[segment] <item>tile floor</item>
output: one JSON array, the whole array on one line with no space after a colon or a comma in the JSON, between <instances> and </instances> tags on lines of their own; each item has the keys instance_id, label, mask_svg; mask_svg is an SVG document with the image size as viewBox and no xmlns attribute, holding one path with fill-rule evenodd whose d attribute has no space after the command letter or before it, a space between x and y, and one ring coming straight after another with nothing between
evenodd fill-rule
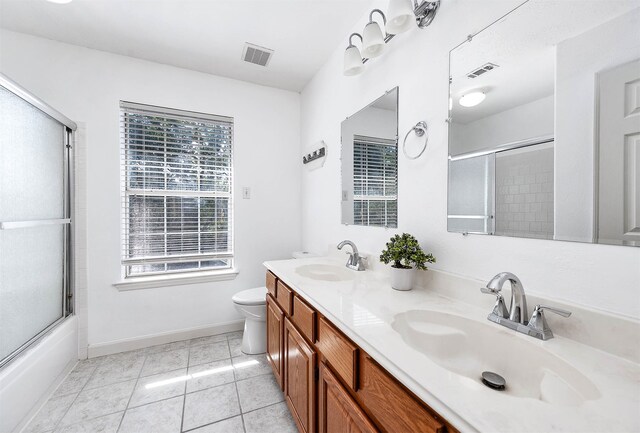
<instances>
[{"instance_id":1,"label":"tile floor","mask_svg":"<svg viewBox=\"0 0 640 433\"><path fill-rule=\"evenodd\" d=\"M236 332L160 345L144 349L80 361L26 428L23 433L178 433L182 432L205 433L284 433L297 431L281 392L272 375L264 355L251 356L242 354L240 349L242 333Z\"/></svg>"}]
</instances>

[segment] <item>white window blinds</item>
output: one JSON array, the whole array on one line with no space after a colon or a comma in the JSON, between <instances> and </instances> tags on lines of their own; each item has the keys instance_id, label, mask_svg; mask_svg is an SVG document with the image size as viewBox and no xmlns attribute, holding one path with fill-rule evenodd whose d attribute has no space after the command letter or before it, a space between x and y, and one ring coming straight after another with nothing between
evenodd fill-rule
<instances>
[{"instance_id":1,"label":"white window blinds","mask_svg":"<svg viewBox=\"0 0 640 433\"><path fill-rule=\"evenodd\" d=\"M354 224L361 225L393 227L397 227L397 171L398 154L397 141L363 136L354 135Z\"/></svg>"},{"instance_id":2,"label":"white window blinds","mask_svg":"<svg viewBox=\"0 0 640 433\"><path fill-rule=\"evenodd\" d=\"M233 118L125 102L120 102L120 129L122 148L122 212L123 240L122 263L126 277L203 270L231 268L233 256L232 223L232 168Z\"/></svg>"}]
</instances>

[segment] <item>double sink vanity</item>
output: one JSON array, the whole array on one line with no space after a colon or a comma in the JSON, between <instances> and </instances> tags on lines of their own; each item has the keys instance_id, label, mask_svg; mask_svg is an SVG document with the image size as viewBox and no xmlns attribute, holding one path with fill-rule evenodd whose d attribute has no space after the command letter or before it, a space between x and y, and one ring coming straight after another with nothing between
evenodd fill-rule
<instances>
[{"instance_id":1,"label":"double sink vanity","mask_svg":"<svg viewBox=\"0 0 640 433\"><path fill-rule=\"evenodd\" d=\"M425 272L420 286L409 292L393 291L384 270L369 269L360 272L346 268L341 258L329 257L267 262L267 356L300 432L426 432L485 431L489 432L592 431L640 431L639 357L635 339L612 347L605 334L616 329L622 336L638 336L637 323L572 306L573 314L570 318L547 317L556 335L546 341L490 321L493 300L480 292L480 286L492 286L437 271ZM503 390L495 389L483 380L483 372L494 373L507 382Z\"/></svg>"}]
</instances>

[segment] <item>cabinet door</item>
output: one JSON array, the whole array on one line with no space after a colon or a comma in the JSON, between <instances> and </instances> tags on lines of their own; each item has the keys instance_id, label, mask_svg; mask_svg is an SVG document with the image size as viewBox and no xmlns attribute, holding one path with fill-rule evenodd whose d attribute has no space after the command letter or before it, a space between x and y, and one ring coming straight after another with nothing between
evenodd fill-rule
<instances>
[{"instance_id":1,"label":"cabinet door","mask_svg":"<svg viewBox=\"0 0 640 433\"><path fill-rule=\"evenodd\" d=\"M321 362L320 366L319 429L319 433L372 433L378 431L361 409L344 388L325 364Z\"/></svg>"},{"instance_id":2,"label":"cabinet door","mask_svg":"<svg viewBox=\"0 0 640 433\"><path fill-rule=\"evenodd\" d=\"M271 366L276 379L281 388L284 389L283 376L283 349L284 351L283 338L284 314L269 294L267 297L267 358Z\"/></svg>"},{"instance_id":3,"label":"cabinet door","mask_svg":"<svg viewBox=\"0 0 640 433\"><path fill-rule=\"evenodd\" d=\"M285 364L284 368L285 384L285 400L301 433L316 433L315 417L316 397L316 383L315 379L316 359L316 353L290 321L285 317L284 335L285 351Z\"/></svg>"},{"instance_id":4,"label":"cabinet door","mask_svg":"<svg viewBox=\"0 0 640 433\"><path fill-rule=\"evenodd\" d=\"M441 419L426 409L420 400L414 397L393 377L367 355L361 357L360 364L360 374L358 396L361 403L380 427L388 432L410 432L433 433L443 433L447 430Z\"/></svg>"}]
</instances>

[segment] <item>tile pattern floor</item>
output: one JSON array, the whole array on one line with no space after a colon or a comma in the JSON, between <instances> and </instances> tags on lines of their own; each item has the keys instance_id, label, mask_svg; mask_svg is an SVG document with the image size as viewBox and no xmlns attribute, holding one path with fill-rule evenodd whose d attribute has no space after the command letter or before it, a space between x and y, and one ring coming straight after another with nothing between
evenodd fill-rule
<instances>
[{"instance_id":1,"label":"tile pattern floor","mask_svg":"<svg viewBox=\"0 0 640 433\"><path fill-rule=\"evenodd\" d=\"M264 355L245 355L240 351L242 332L235 332L160 345L139 350L80 361L25 429L24 433L237 433L293 433L297 431L283 397Z\"/></svg>"}]
</instances>

